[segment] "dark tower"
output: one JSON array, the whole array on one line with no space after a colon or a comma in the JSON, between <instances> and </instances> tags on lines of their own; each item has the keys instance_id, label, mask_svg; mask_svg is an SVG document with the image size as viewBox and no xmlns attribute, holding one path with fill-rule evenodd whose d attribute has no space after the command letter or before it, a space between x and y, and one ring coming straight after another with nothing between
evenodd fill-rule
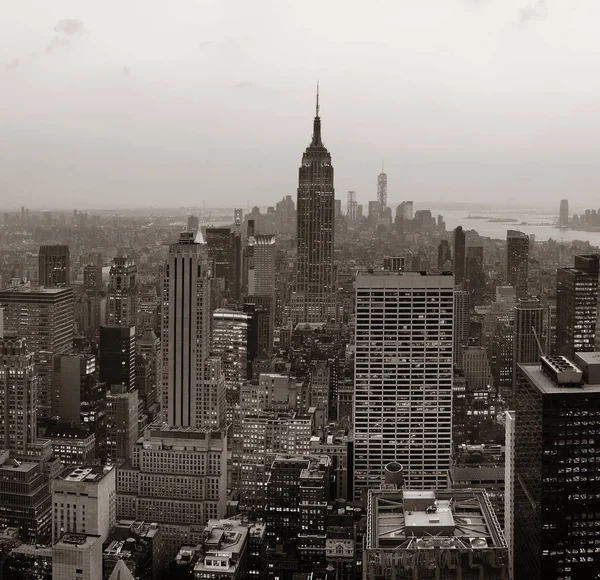
<instances>
[{"instance_id":1,"label":"dark tower","mask_svg":"<svg viewBox=\"0 0 600 580\"><path fill-rule=\"evenodd\" d=\"M465 277L466 257L466 237L462 227L458 226L454 231L454 249L453 264L456 284L461 285L464 281Z\"/></svg>"},{"instance_id":2,"label":"dark tower","mask_svg":"<svg viewBox=\"0 0 600 580\"><path fill-rule=\"evenodd\" d=\"M321 141L321 121L319 115L318 87L317 89L317 101L312 140L302 157L302 164L299 170L299 184L297 192L297 241L298 245L296 287L292 307L295 322L316 322L325 321L336 316L333 255L334 247L334 172L331 162L331 156Z\"/></svg>"},{"instance_id":3,"label":"dark tower","mask_svg":"<svg viewBox=\"0 0 600 580\"><path fill-rule=\"evenodd\" d=\"M69 249L68 245L43 245L39 247L38 270L38 278L40 286L48 288L55 288L70 286L69 265L70 258L69 255Z\"/></svg>"}]
</instances>

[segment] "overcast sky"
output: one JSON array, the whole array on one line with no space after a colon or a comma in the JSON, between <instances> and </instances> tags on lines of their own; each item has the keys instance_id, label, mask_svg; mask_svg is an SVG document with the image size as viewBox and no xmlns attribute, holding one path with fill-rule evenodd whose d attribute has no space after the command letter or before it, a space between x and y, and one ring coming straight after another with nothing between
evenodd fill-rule
<instances>
[{"instance_id":1,"label":"overcast sky","mask_svg":"<svg viewBox=\"0 0 600 580\"><path fill-rule=\"evenodd\" d=\"M347 190L354 189L360 202L375 198L377 174L384 160L389 184L388 200L524 201L553 203L566 196L573 205L600 206L600 74L599 0L242 0L4 0L0 2L0 164L0 206L99 208L142 205L267 205L296 192L299 162L311 136L316 82L320 81L323 140L333 156L337 197L345 201Z\"/></svg>"}]
</instances>

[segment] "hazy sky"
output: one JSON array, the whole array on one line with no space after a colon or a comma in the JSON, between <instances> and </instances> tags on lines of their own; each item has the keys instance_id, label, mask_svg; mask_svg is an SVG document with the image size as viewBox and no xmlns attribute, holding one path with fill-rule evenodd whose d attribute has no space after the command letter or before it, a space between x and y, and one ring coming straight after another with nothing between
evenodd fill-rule
<instances>
[{"instance_id":1,"label":"hazy sky","mask_svg":"<svg viewBox=\"0 0 600 580\"><path fill-rule=\"evenodd\" d=\"M355 189L360 202L375 198L376 178L384 159L389 185L388 199L551 202L567 196L573 205L600 207L600 34L600 1L594 0L225 0L1 0L0 5L0 167L0 206L93 208L143 205L272 204L288 193L295 197L299 162L311 136L316 80L320 81L323 139L333 156L337 197L345 201L347 189Z\"/></svg>"}]
</instances>

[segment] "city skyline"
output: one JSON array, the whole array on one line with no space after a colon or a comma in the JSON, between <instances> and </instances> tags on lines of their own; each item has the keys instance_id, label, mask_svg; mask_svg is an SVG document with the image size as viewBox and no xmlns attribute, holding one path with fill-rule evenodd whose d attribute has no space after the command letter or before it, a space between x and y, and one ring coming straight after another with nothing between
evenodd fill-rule
<instances>
[{"instance_id":1,"label":"city skyline","mask_svg":"<svg viewBox=\"0 0 600 580\"><path fill-rule=\"evenodd\" d=\"M0 85L5 105L0 113L4 136L0 168L2 197L45 206L53 202L69 208L93 197L101 207L128 207L141 198L158 204L166 193L179 205L222 199L233 205L244 199L268 200L294 191L294 168L306 112L312 108L312 86L320 79L329 133L328 146L336 152L339 191L357 190L359 199L375 197L375 177L383 159L389 178L389 199L442 200L452 197L468 202L495 195L510 203L524 198L559 201L567 190L575 205L589 203L600 183L595 171L598 82L590 75L597 43L592 26L600 8L590 0L565 5L554 2L438 0L432 10L415 3L382 3L365 13L357 4L336 2L299 8L290 2L220 5L186 2L177 13L164 13L160 2L146 1L143 13L121 6L116 20L106 5L101 10L64 0L29 13L25 3L14 4L3 16ZM261 14L267 11L279 26L269 26ZM560 91L547 92L560 79ZM270 163L260 162L268 150ZM566 124L562 111L570 111ZM402 76L388 74L402 69Z\"/></svg>"}]
</instances>

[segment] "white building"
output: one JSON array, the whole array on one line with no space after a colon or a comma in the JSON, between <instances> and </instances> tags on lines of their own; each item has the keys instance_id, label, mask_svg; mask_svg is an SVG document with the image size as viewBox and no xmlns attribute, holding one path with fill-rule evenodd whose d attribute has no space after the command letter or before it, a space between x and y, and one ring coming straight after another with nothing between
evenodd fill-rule
<instances>
[{"instance_id":1,"label":"white building","mask_svg":"<svg viewBox=\"0 0 600 580\"><path fill-rule=\"evenodd\" d=\"M71 533L67 533L52 546L52 580L102 580L102 539L97 535L91 535Z\"/></svg>"},{"instance_id":2,"label":"white building","mask_svg":"<svg viewBox=\"0 0 600 580\"><path fill-rule=\"evenodd\" d=\"M367 486L380 483L384 465L390 462L397 462L403 465L409 487L432 488L445 486L451 451L452 364L454 279L452 275L429 275L418 272L377 271L356 274L356 334L354 418L355 432L354 462L355 472L354 495L358 499Z\"/></svg>"},{"instance_id":3,"label":"white building","mask_svg":"<svg viewBox=\"0 0 600 580\"><path fill-rule=\"evenodd\" d=\"M58 540L64 533L90 534L100 536L101 543L106 540L116 521L116 469L109 466L91 466L87 467L71 467L62 472L59 476L52 481L52 535L53 541Z\"/></svg>"}]
</instances>

